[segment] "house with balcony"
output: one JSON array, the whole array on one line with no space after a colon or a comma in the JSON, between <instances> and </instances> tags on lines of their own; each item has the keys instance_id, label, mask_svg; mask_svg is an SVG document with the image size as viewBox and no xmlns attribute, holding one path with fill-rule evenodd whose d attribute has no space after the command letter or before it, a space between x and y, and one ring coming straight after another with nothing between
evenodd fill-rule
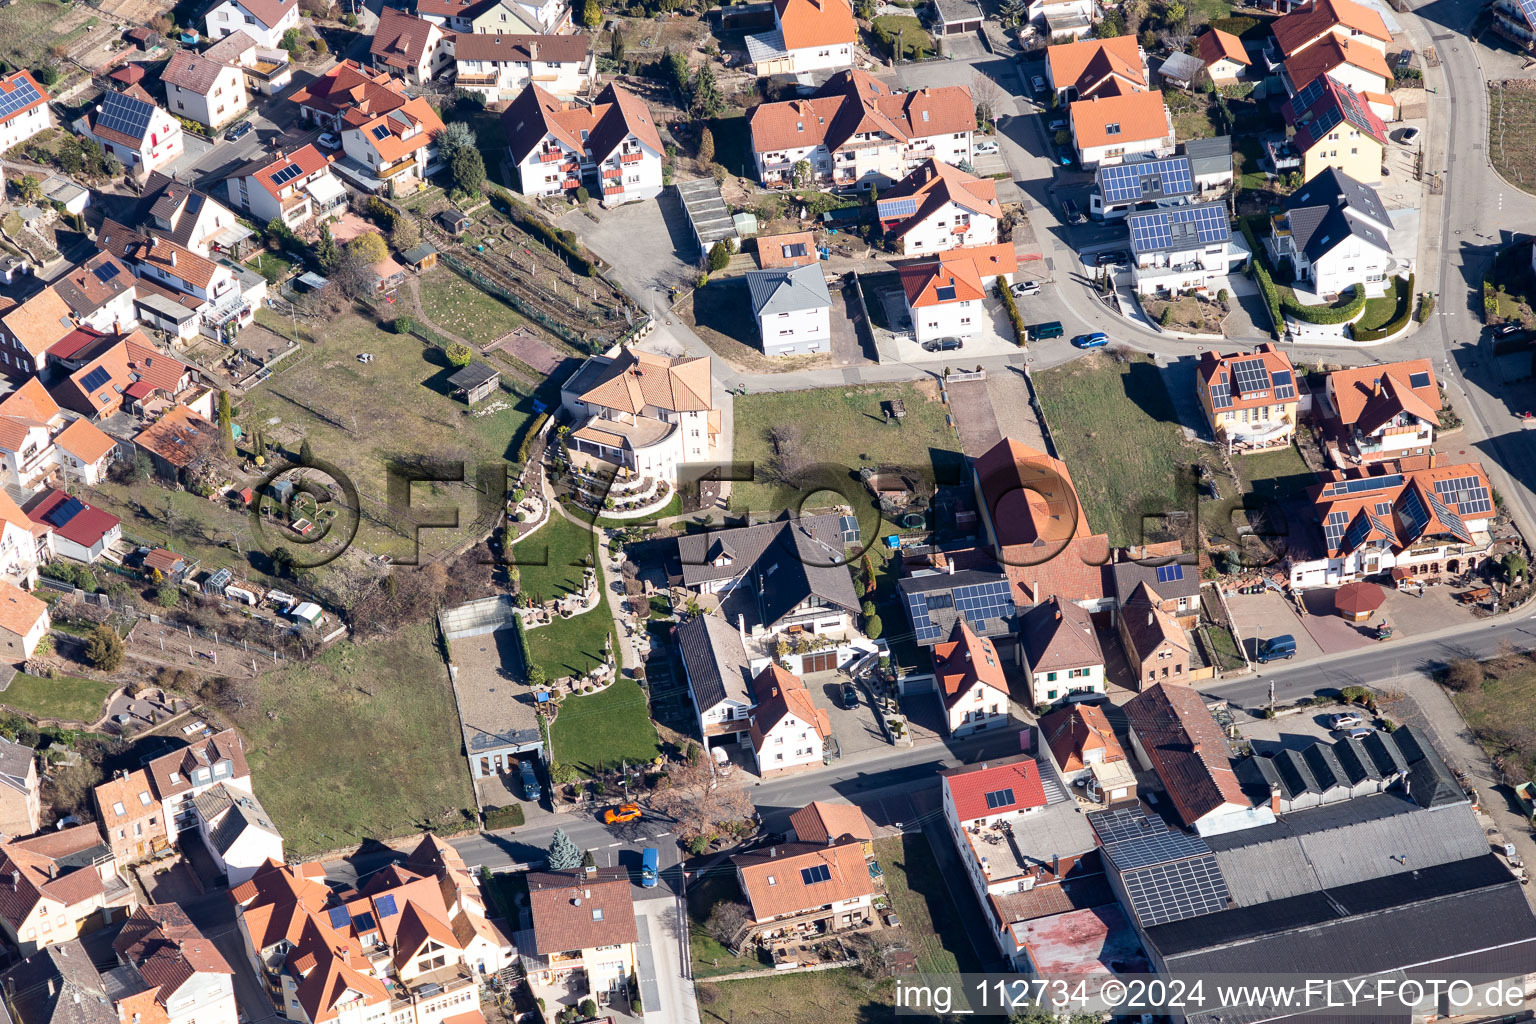
<instances>
[{"instance_id":1,"label":"house with balcony","mask_svg":"<svg viewBox=\"0 0 1536 1024\"><path fill-rule=\"evenodd\" d=\"M775 659L797 676L832 670L879 649L854 627L859 603L844 556L844 526L836 514L793 518L677 538L676 556L668 560L669 583L690 591L700 603L739 630L753 675Z\"/></svg>"},{"instance_id":2,"label":"house with balcony","mask_svg":"<svg viewBox=\"0 0 1536 1024\"><path fill-rule=\"evenodd\" d=\"M45 524L35 524L5 490L0 490L0 578L21 587L30 587L36 582L38 566L54 556L52 530Z\"/></svg>"},{"instance_id":3,"label":"house with balcony","mask_svg":"<svg viewBox=\"0 0 1536 1024\"><path fill-rule=\"evenodd\" d=\"M1026 10L1027 23L1043 33L1047 39L1080 39L1092 32L1094 24L1099 20L1098 4L1092 0L1029 0Z\"/></svg>"},{"instance_id":4,"label":"house with balcony","mask_svg":"<svg viewBox=\"0 0 1536 1024\"><path fill-rule=\"evenodd\" d=\"M251 792L251 777L242 742L235 730L225 730L181 749L151 760L146 767L155 793L160 803L170 839L175 843L183 830L197 830L196 798L220 785L229 785L247 793Z\"/></svg>"},{"instance_id":5,"label":"house with balcony","mask_svg":"<svg viewBox=\"0 0 1536 1024\"><path fill-rule=\"evenodd\" d=\"M781 843L731 857L739 888L746 899L749 920L736 944L739 948L754 939L767 942L788 941L860 929L874 923L873 898L883 890L867 860L863 843L851 836L833 841Z\"/></svg>"},{"instance_id":6,"label":"house with balcony","mask_svg":"<svg viewBox=\"0 0 1536 1024\"><path fill-rule=\"evenodd\" d=\"M590 996L601 1006L628 1003L628 979L636 969L637 924L633 907L632 883L627 868L613 867L529 873L526 877L532 942L519 942L525 973L533 992L548 1005L576 1005Z\"/></svg>"},{"instance_id":7,"label":"house with balcony","mask_svg":"<svg viewBox=\"0 0 1536 1024\"><path fill-rule=\"evenodd\" d=\"M1518 0L1494 0L1490 7L1493 17L1492 26L1494 31L1515 44L1517 48L1526 53L1536 52L1536 10L1528 3L1523 3Z\"/></svg>"},{"instance_id":8,"label":"house with balcony","mask_svg":"<svg viewBox=\"0 0 1536 1024\"><path fill-rule=\"evenodd\" d=\"M1384 55L1393 41L1385 21L1377 10L1356 0L1309 0L1272 22L1271 29L1275 43L1282 55L1290 57L1331 38L1341 42L1362 45Z\"/></svg>"},{"instance_id":9,"label":"house with balcony","mask_svg":"<svg viewBox=\"0 0 1536 1024\"><path fill-rule=\"evenodd\" d=\"M831 314L832 301L824 273L818 264L799 267L749 271L747 277L752 309L765 355L774 356L828 352L831 347Z\"/></svg>"},{"instance_id":10,"label":"house with balcony","mask_svg":"<svg viewBox=\"0 0 1536 1024\"><path fill-rule=\"evenodd\" d=\"M1069 127L1080 164L1086 170L1096 169L1102 166L1171 156L1174 151L1174 132L1171 117L1161 91L1132 91L1108 95L1098 92L1091 99L1072 101L1069 111Z\"/></svg>"},{"instance_id":11,"label":"house with balcony","mask_svg":"<svg viewBox=\"0 0 1536 1024\"><path fill-rule=\"evenodd\" d=\"M146 285L197 313L199 331L210 337L227 339L253 319L255 309L266 299L265 280L228 260L212 261L166 237L146 235L107 219L98 233L97 247L118 257L132 269L142 288Z\"/></svg>"},{"instance_id":12,"label":"house with balcony","mask_svg":"<svg viewBox=\"0 0 1536 1024\"><path fill-rule=\"evenodd\" d=\"M48 93L25 68L0 76L0 121L0 151L8 151L50 127L53 123Z\"/></svg>"},{"instance_id":13,"label":"house with balcony","mask_svg":"<svg viewBox=\"0 0 1536 1024\"><path fill-rule=\"evenodd\" d=\"M165 87L167 108L178 117L190 119L210 129L219 129L243 115L249 106L245 75L237 66L220 62L186 49L178 49L162 71L162 82Z\"/></svg>"},{"instance_id":14,"label":"house with balcony","mask_svg":"<svg viewBox=\"0 0 1536 1024\"><path fill-rule=\"evenodd\" d=\"M418 17L440 25L450 32L461 35L527 34L538 35L568 34L573 28L568 0L416 0L414 13Z\"/></svg>"},{"instance_id":15,"label":"house with balcony","mask_svg":"<svg viewBox=\"0 0 1536 1024\"><path fill-rule=\"evenodd\" d=\"M0 902L0 931L23 956L29 956L42 948L70 941L82 933L124 919L138 903L135 891L120 875L95 823L49 831L27 839L12 839L0 845L0 884L6 887L6 899Z\"/></svg>"},{"instance_id":16,"label":"house with balcony","mask_svg":"<svg viewBox=\"0 0 1536 1024\"><path fill-rule=\"evenodd\" d=\"M96 453L106 435L87 422L72 432L68 428L74 426L36 376L0 400L0 485L29 496L45 485L62 479L67 475L60 472L64 454L56 444L57 439L80 451L79 458ZM98 461L93 461L90 467L76 467L89 475L89 469L98 466ZM116 447L108 438L107 448Z\"/></svg>"},{"instance_id":17,"label":"house with balcony","mask_svg":"<svg viewBox=\"0 0 1536 1024\"><path fill-rule=\"evenodd\" d=\"M1099 705L1088 703L1071 703L1042 717L1038 727L1042 740L1049 748L1064 782L1074 784L1081 778L1086 778L1085 796L1097 803L1112 804L1136 799L1137 780L1128 758L1105 713Z\"/></svg>"},{"instance_id":18,"label":"house with balcony","mask_svg":"<svg viewBox=\"0 0 1536 1024\"><path fill-rule=\"evenodd\" d=\"M381 12L369 51L372 64L402 76L410 84L422 87L454 64L454 41L452 35L435 23L386 6Z\"/></svg>"},{"instance_id":19,"label":"house with balcony","mask_svg":"<svg viewBox=\"0 0 1536 1024\"><path fill-rule=\"evenodd\" d=\"M881 193L877 201L877 215L886 238L896 243L902 255L912 256L945 251L962 246L991 245L997 243L997 226L1002 214L996 195L995 183L930 158L891 188Z\"/></svg>"},{"instance_id":20,"label":"house with balcony","mask_svg":"<svg viewBox=\"0 0 1536 1024\"><path fill-rule=\"evenodd\" d=\"M154 405L167 405L190 386L194 374L190 367L158 351L141 332L136 331L124 337L106 336L57 364L66 376L53 388L53 395L63 407L91 420L107 419L121 411L143 416Z\"/></svg>"},{"instance_id":21,"label":"house with balcony","mask_svg":"<svg viewBox=\"0 0 1536 1024\"><path fill-rule=\"evenodd\" d=\"M968 86L945 86L899 93L860 69L839 72L808 98L760 104L748 116L758 180L767 186L793 186L796 166L809 167L809 184L844 189L888 188L930 159L953 165L971 162L976 109Z\"/></svg>"},{"instance_id":22,"label":"house with balcony","mask_svg":"<svg viewBox=\"0 0 1536 1024\"><path fill-rule=\"evenodd\" d=\"M943 820L985 918L976 929L990 934L995 947L1015 970L1028 966L1028 946L1023 937L1027 921L1077 908L1084 899L1088 905L1112 902L1112 897L1095 891L1103 890L1093 832L1036 728L1030 727L1020 741L1026 752L945 771L940 774Z\"/></svg>"},{"instance_id":23,"label":"house with balcony","mask_svg":"<svg viewBox=\"0 0 1536 1024\"><path fill-rule=\"evenodd\" d=\"M331 173L331 161L313 143L287 154L279 153L269 157L263 156L240 167L226 179L226 191L232 206L248 211L254 221L264 224L276 218L296 230L339 216L345 211L347 192Z\"/></svg>"},{"instance_id":24,"label":"house with balcony","mask_svg":"<svg viewBox=\"0 0 1536 1024\"><path fill-rule=\"evenodd\" d=\"M1196 388L1200 404L1215 437L1231 451L1251 452L1290 445L1296 429L1299 401L1294 369L1288 357L1272 344L1266 342L1250 353L1243 352L1221 355L1209 350L1202 352L1196 371Z\"/></svg>"},{"instance_id":25,"label":"house with balcony","mask_svg":"<svg viewBox=\"0 0 1536 1024\"><path fill-rule=\"evenodd\" d=\"M191 186L157 173L148 182L135 222L143 225L144 232L152 237L165 237L203 257L212 259L223 253L238 255L243 243L253 235L250 229L243 227L234 213L220 202Z\"/></svg>"},{"instance_id":26,"label":"house with balcony","mask_svg":"<svg viewBox=\"0 0 1536 1024\"><path fill-rule=\"evenodd\" d=\"M555 98L567 99L586 94L596 82L595 55L590 50L590 37L584 34L542 35L496 33L492 34L460 34L454 37L452 47L456 70L454 86L484 97L488 103L512 101L528 84L535 84Z\"/></svg>"},{"instance_id":27,"label":"house with balcony","mask_svg":"<svg viewBox=\"0 0 1536 1024\"><path fill-rule=\"evenodd\" d=\"M1126 222L1132 256L1132 280L1138 294L1167 296L1178 295L1192 290L1205 294L1223 286L1227 273L1247 259L1243 250L1233 251L1229 212L1225 201L1214 201L1134 212L1127 215Z\"/></svg>"},{"instance_id":28,"label":"house with balcony","mask_svg":"<svg viewBox=\"0 0 1536 1024\"><path fill-rule=\"evenodd\" d=\"M1103 39L1084 39L1047 47L1046 78L1048 87L1059 101L1085 100L1095 96L1114 96L1148 91L1150 79L1146 57L1133 34Z\"/></svg>"},{"instance_id":29,"label":"house with balcony","mask_svg":"<svg viewBox=\"0 0 1536 1024\"><path fill-rule=\"evenodd\" d=\"M1427 358L1408 361L1335 371L1327 376L1324 391L1333 419L1338 423L1336 454L1354 463L1432 454L1443 398L1431 363Z\"/></svg>"},{"instance_id":30,"label":"house with balcony","mask_svg":"<svg viewBox=\"0 0 1536 1024\"><path fill-rule=\"evenodd\" d=\"M1272 216L1269 242L1276 264L1289 267L1297 281L1308 283L1315 294L1330 299L1353 286L1363 284L1367 295L1383 295L1387 277L1397 264L1388 238L1393 224L1375 189L1334 168L1330 166L1282 201L1283 211Z\"/></svg>"},{"instance_id":31,"label":"house with balcony","mask_svg":"<svg viewBox=\"0 0 1536 1024\"><path fill-rule=\"evenodd\" d=\"M967 337L992 327L992 317L986 306L987 295L996 293L998 280L1011 284L1019 263L1012 242L952 249L935 256L901 265L897 267L915 340L920 343L943 337Z\"/></svg>"},{"instance_id":32,"label":"house with balcony","mask_svg":"<svg viewBox=\"0 0 1536 1024\"><path fill-rule=\"evenodd\" d=\"M98 142L106 152L113 154L128 172L140 181L180 157L185 152L182 125L137 84L119 92L104 92L96 104L73 123L74 131Z\"/></svg>"},{"instance_id":33,"label":"house with balcony","mask_svg":"<svg viewBox=\"0 0 1536 1024\"><path fill-rule=\"evenodd\" d=\"M141 768L131 772L121 771L96 787L93 793L97 816L116 863L123 867L161 852L169 847L168 829L161 800L155 792L148 770Z\"/></svg>"},{"instance_id":34,"label":"house with balcony","mask_svg":"<svg viewBox=\"0 0 1536 1024\"><path fill-rule=\"evenodd\" d=\"M1010 723L1009 688L1004 672L1003 661L992 641L973 632L963 618L956 621L947 640L930 648L937 694L944 711L946 727L951 737L962 738L988 729L1006 729Z\"/></svg>"},{"instance_id":35,"label":"house with balcony","mask_svg":"<svg viewBox=\"0 0 1536 1024\"><path fill-rule=\"evenodd\" d=\"M1075 603L1053 595L1021 615L1020 645L1030 689L1031 706L1054 705L1063 700L1073 702L1103 695L1105 691L1105 660L1095 627L1088 611Z\"/></svg>"},{"instance_id":36,"label":"house with balcony","mask_svg":"<svg viewBox=\"0 0 1536 1024\"><path fill-rule=\"evenodd\" d=\"M408 97L403 83L386 69L371 67L355 60L349 59L340 62L303 85L288 97L288 101L298 106L300 120L303 124L322 127L333 132L340 129L342 116L349 110L375 115L399 108Z\"/></svg>"},{"instance_id":37,"label":"house with balcony","mask_svg":"<svg viewBox=\"0 0 1536 1024\"><path fill-rule=\"evenodd\" d=\"M388 112L374 113L358 108L342 114L340 132L344 159L336 163L334 170L370 191L386 191L391 195L402 195L421 186L437 154L436 138L443 130L443 123L425 97L413 97ZM354 165L362 170L362 175L350 172Z\"/></svg>"},{"instance_id":38,"label":"house with balcony","mask_svg":"<svg viewBox=\"0 0 1536 1024\"><path fill-rule=\"evenodd\" d=\"M237 1024L240 1013L233 988L233 971L215 944L196 928L178 903L165 903L135 908L112 944L119 965L103 972L102 978L122 1020L131 1021L136 1016L171 1024Z\"/></svg>"},{"instance_id":39,"label":"house with balcony","mask_svg":"<svg viewBox=\"0 0 1536 1024\"><path fill-rule=\"evenodd\" d=\"M261 46L278 48L286 31L300 26L300 14L298 0L222 0L209 9L204 18L207 37L216 41L234 33L243 32Z\"/></svg>"},{"instance_id":40,"label":"house with balcony","mask_svg":"<svg viewBox=\"0 0 1536 1024\"><path fill-rule=\"evenodd\" d=\"M710 460L721 430L720 412L715 406L708 357L671 358L629 347L612 356L592 356L561 386L561 413L571 423L570 446L573 457L584 457L621 471L627 477L614 485L628 497L641 497L627 485L630 478L666 482L670 487L678 483L680 466Z\"/></svg>"},{"instance_id":41,"label":"house with balcony","mask_svg":"<svg viewBox=\"0 0 1536 1024\"><path fill-rule=\"evenodd\" d=\"M531 81L501 115L512 157L519 174L519 192L529 196L548 196L571 192L585 184L606 207L655 198L663 188L662 173L663 146L652 113L642 100L611 82L592 103L564 102Z\"/></svg>"},{"instance_id":42,"label":"house with balcony","mask_svg":"<svg viewBox=\"0 0 1536 1024\"><path fill-rule=\"evenodd\" d=\"M1191 158L1184 153L1162 159L1133 161L1100 166L1095 173L1094 188L1089 197L1089 215L1095 219L1110 220L1125 218L1130 212L1183 205L1194 200L1199 188Z\"/></svg>"},{"instance_id":43,"label":"house with balcony","mask_svg":"<svg viewBox=\"0 0 1536 1024\"><path fill-rule=\"evenodd\" d=\"M52 287L69 308L72 319L79 325L100 332L123 332L137 325L135 302L137 295L135 277L125 265L110 253L99 252L54 281Z\"/></svg>"},{"instance_id":44,"label":"house with balcony","mask_svg":"<svg viewBox=\"0 0 1536 1024\"><path fill-rule=\"evenodd\" d=\"M1385 57L1377 50L1367 44L1341 39L1331 34L1304 50L1285 58L1281 65L1280 75L1288 94L1294 97L1319 78L1326 77L1361 94L1373 105L1379 105L1390 113L1395 107L1388 93L1394 79Z\"/></svg>"},{"instance_id":45,"label":"house with balcony","mask_svg":"<svg viewBox=\"0 0 1536 1024\"><path fill-rule=\"evenodd\" d=\"M795 75L848 68L854 63L854 53L858 37L858 27L849 0L773 0L774 26L773 31L744 37L749 58L758 77L773 75Z\"/></svg>"},{"instance_id":46,"label":"house with balcony","mask_svg":"<svg viewBox=\"0 0 1536 1024\"><path fill-rule=\"evenodd\" d=\"M1447 465L1442 456L1432 454L1373 462L1327 473L1324 482L1309 491L1313 512L1308 528L1321 534L1315 554L1299 550L1290 558L1290 585L1294 590L1335 586L1387 572L1394 578L1431 582L1478 568L1487 558L1492 544L1489 531L1494 515L1491 484L1480 462Z\"/></svg>"},{"instance_id":47,"label":"house with balcony","mask_svg":"<svg viewBox=\"0 0 1536 1024\"><path fill-rule=\"evenodd\" d=\"M1291 142L1301 159L1302 178L1309 180L1331 167L1360 182L1379 182L1389 142L1386 126L1362 95L1327 74L1317 78L1282 107L1282 114L1294 131Z\"/></svg>"},{"instance_id":48,"label":"house with balcony","mask_svg":"<svg viewBox=\"0 0 1536 1024\"><path fill-rule=\"evenodd\" d=\"M290 57L286 50L262 44L246 32L237 30L223 38L202 53L206 59L238 68L244 76L247 90L254 95L273 96L285 89L292 83L293 69Z\"/></svg>"},{"instance_id":49,"label":"house with balcony","mask_svg":"<svg viewBox=\"0 0 1536 1024\"><path fill-rule=\"evenodd\" d=\"M920 567L898 581L897 585L914 639L920 648L929 648L950 638L957 621L963 620L974 635L991 640L1005 658L1015 658L1015 632L1018 624L1017 608L1012 599L1007 577L995 567L969 567L962 569L946 559L942 567Z\"/></svg>"},{"instance_id":50,"label":"house with balcony","mask_svg":"<svg viewBox=\"0 0 1536 1024\"><path fill-rule=\"evenodd\" d=\"M682 660L689 691L705 748L743 740L752 729L751 712L754 703L751 664L742 635L736 625L728 622L720 614L700 614L692 617L674 629L674 639Z\"/></svg>"}]
</instances>

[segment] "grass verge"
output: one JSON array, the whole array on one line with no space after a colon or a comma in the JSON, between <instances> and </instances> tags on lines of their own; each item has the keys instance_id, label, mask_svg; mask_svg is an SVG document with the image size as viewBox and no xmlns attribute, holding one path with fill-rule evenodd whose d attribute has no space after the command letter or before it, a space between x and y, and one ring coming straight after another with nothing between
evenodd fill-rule
<instances>
[{"instance_id":1,"label":"grass verge","mask_svg":"<svg viewBox=\"0 0 1536 1024\"><path fill-rule=\"evenodd\" d=\"M964 922L947 888L925 834L918 831L875 842L876 857L883 870L887 892L902 924L902 937L913 946L920 972L940 974L978 972L983 969L973 947Z\"/></svg>"},{"instance_id":2,"label":"grass verge","mask_svg":"<svg viewBox=\"0 0 1536 1024\"><path fill-rule=\"evenodd\" d=\"M628 679L622 679L598 694L566 697L551 730L551 741L555 751L554 760L571 765L587 775L599 769L616 767L623 761L633 764L652 761L660 751L656 730L650 719L646 695L638 683Z\"/></svg>"},{"instance_id":3,"label":"grass verge","mask_svg":"<svg viewBox=\"0 0 1536 1024\"><path fill-rule=\"evenodd\" d=\"M524 319L500 300L488 294L445 266L422 277L419 286L420 303L424 316L439 328L482 347L496 340L524 323Z\"/></svg>"},{"instance_id":4,"label":"grass verge","mask_svg":"<svg viewBox=\"0 0 1536 1024\"><path fill-rule=\"evenodd\" d=\"M105 701L114 689L113 684L72 676L60 676L49 679L19 671L8 688L0 696L0 703L32 716L92 724L103 715Z\"/></svg>"}]
</instances>

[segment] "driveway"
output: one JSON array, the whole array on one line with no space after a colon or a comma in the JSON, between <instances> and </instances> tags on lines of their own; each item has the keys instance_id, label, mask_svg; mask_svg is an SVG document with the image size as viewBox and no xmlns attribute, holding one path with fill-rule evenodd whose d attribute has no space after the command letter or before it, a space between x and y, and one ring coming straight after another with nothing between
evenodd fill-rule
<instances>
[{"instance_id":1,"label":"driveway","mask_svg":"<svg viewBox=\"0 0 1536 1024\"><path fill-rule=\"evenodd\" d=\"M665 312L669 289L691 286L697 273L698 249L685 213L674 191L668 188L655 201L638 202L607 210L596 210L596 222L578 209L559 218L559 225L570 230L609 264L608 273L634 298L654 313Z\"/></svg>"},{"instance_id":2,"label":"driveway","mask_svg":"<svg viewBox=\"0 0 1536 1024\"><path fill-rule=\"evenodd\" d=\"M682 976L680 911L676 899L637 900L636 907L640 944L638 952L642 1002L646 1024L697 1024L700 1018L692 982Z\"/></svg>"},{"instance_id":3,"label":"driveway","mask_svg":"<svg viewBox=\"0 0 1536 1024\"><path fill-rule=\"evenodd\" d=\"M1361 648L1377 642L1367 633L1377 618L1374 614L1367 623L1356 624L1339 616L1334 607L1334 590L1311 590L1303 593L1302 600L1308 612L1302 619L1303 626L1325 653L1333 653Z\"/></svg>"},{"instance_id":4,"label":"driveway","mask_svg":"<svg viewBox=\"0 0 1536 1024\"><path fill-rule=\"evenodd\" d=\"M923 349L922 345L908 337L898 337L893 341L898 360L905 363L949 365L954 366L961 364L974 368L975 364L967 361L990 357L1006 357L1018 355L1020 350L1001 300L989 297L984 302L982 320L976 333L963 336L963 347L959 351L930 352ZM887 316L899 315L906 316L901 293L884 293L882 297L886 302Z\"/></svg>"},{"instance_id":5,"label":"driveway","mask_svg":"<svg viewBox=\"0 0 1536 1024\"><path fill-rule=\"evenodd\" d=\"M1259 595L1229 594L1227 600L1234 623L1250 658L1255 657L1257 641L1286 633L1295 637L1297 657L1304 659L1316 658L1324 652L1303 626L1294 608L1286 598L1274 591L1267 590Z\"/></svg>"},{"instance_id":6,"label":"driveway","mask_svg":"<svg viewBox=\"0 0 1536 1024\"><path fill-rule=\"evenodd\" d=\"M820 672L805 676L803 681L810 692L815 706L827 711L838 746L839 756L844 758L873 749L886 748L888 744L871 704L869 691L858 683L859 701L857 709L844 709L838 700L841 688L847 677L839 672Z\"/></svg>"}]
</instances>

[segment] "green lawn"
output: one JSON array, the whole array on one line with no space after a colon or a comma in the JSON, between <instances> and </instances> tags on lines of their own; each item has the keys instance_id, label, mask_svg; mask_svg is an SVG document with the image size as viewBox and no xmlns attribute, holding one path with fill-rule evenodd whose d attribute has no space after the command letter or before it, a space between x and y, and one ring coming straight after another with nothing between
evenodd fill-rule
<instances>
[{"instance_id":1,"label":"green lawn","mask_svg":"<svg viewBox=\"0 0 1536 1024\"><path fill-rule=\"evenodd\" d=\"M19 672L6 690L0 693L0 702L14 709L37 717L92 724L103 715L105 701L114 689L113 684L72 676L62 676L49 679Z\"/></svg>"},{"instance_id":2,"label":"green lawn","mask_svg":"<svg viewBox=\"0 0 1536 1024\"><path fill-rule=\"evenodd\" d=\"M451 830L465 821L463 810L474 807L449 680L429 624L410 626L392 637L361 644L342 640L316 659L259 676L256 697L234 718L248 739L247 752L259 796L282 833L289 854L301 856L358 844L365 839L403 836L430 827Z\"/></svg>"},{"instance_id":3,"label":"green lawn","mask_svg":"<svg viewBox=\"0 0 1536 1024\"><path fill-rule=\"evenodd\" d=\"M1260 167L1260 160L1264 154L1259 139L1249 136L1239 139L1236 154L1241 158L1240 179L1241 189L1262 189L1268 185L1267 177Z\"/></svg>"},{"instance_id":4,"label":"green lawn","mask_svg":"<svg viewBox=\"0 0 1536 1024\"><path fill-rule=\"evenodd\" d=\"M1400 302L1410 301L1412 297L1406 294L1406 286L1395 277L1387 280L1387 289L1382 297L1367 299L1361 316L1354 326L1358 329L1380 330L1398 315Z\"/></svg>"},{"instance_id":5,"label":"green lawn","mask_svg":"<svg viewBox=\"0 0 1536 1024\"><path fill-rule=\"evenodd\" d=\"M668 518L681 514L681 496L675 492L670 501L660 509L644 516L626 519L607 517L599 517L596 521L597 526L607 528L617 528L621 529L649 524L661 519Z\"/></svg>"},{"instance_id":6,"label":"green lawn","mask_svg":"<svg viewBox=\"0 0 1536 1024\"><path fill-rule=\"evenodd\" d=\"M871 25L876 38L880 41L883 52L888 56L896 54L898 41L901 49L900 58L904 60L912 60L934 55L935 49L933 41L917 17L906 15L881 15L872 20Z\"/></svg>"},{"instance_id":7,"label":"green lawn","mask_svg":"<svg viewBox=\"0 0 1536 1024\"><path fill-rule=\"evenodd\" d=\"M733 510L775 511L796 506L804 495L774 479L774 446L770 439L770 430L787 427L786 445L800 465L824 467L802 474L814 490L834 489L859 511L867 542L874 537L873 499L856 477L859 467L902 466L927 474L946 473L958 481L963 462L958 438L945 423L946 408L929 391L907 383L740 396L734 401L734 460L752 463L754 480L732 483ZM882 414L884 405L895 398L905 405L906 418L887 422Z\"/></svg>"},{"instance_id":8,"label":"green lawn","mask_svg":"<svg viewBox=\"0 0 1536 1024\"><path fill-rule=\"evenodd\" d=\"M1035 375L1036 387L1051 435L1071 474L1092 530L1109 534L1110 545L1121 546L1148 541L1158 522L1142 518L1194 509L1194 494L1188 474L1176 470L1200 457L1198 446L1186 442L1159 372L1149 359L1139 356L1126 365L1099 353Z\"/></svg>"},{"instance_id":9,"label":"green lawn","mask_svg":"<svg viewBox=\"0 0 1536 1024\"><path fill-rule=\"evenodd\" d=\"M655 728L649 718L646 695L636 681L621 679L600 693L565 698L550 732L555 761L571 765L586 774L602 767L618 767L621 760L633 764L651 761L660 753L660 746Z\"/></svg>"},{"instance_id":10,"label":"green lawn","mask_svg":"<svg viewBox=\"0 0 1536 1024\"><path fill-rule=\"evenodd\" d=\"M1228 628L1207 621L1203 627L1213 646L1220 663L1219 667L1224 671L1237 670L1242 668L1247 664L1238 647L1236 639Z\"/></svg>"},{"instance_id":11,"label":"green lawn","mask_svg":"<svg viewBox=\"0 0 1536 1024\"><path fill-rule=\"evenodd\" d=\"M439 328L478 345L489 344L521 325L525 321L500 299L490 295L446 267L441 267L423 276L418 286L423 314Z\"/></svg>"},{"instance_id":12,"label":"green lawn","mask_svg":"<svg viewBox=\"0 0 1536 1024\"><path fill-rule=\"evenodd\" d=\"M535 600L552 600L580 590L585 567L596 558L595 535L586 527L568 520L555 510L546 524L513 547L513 554L518 568L522 592L533 596Z\"/></svg>"},{"instance_id":13,"label":"green lawn","mask_svg":"<svg viewBox=\"0 0 1536 1024\"><path fill-rule=\"evenodd\" d=\"M271 286L288 279L295 272L296 262L284 255L268 251L259 254L245 261L244 265L260 274Z\"/></svg>"},{"instance_id":14,"label":"green lawn","mask_svg":"<svg viewBox=\"0 0 1536 1024\"><path fill-rule=\"evenodd\" d=\"M1227 495L1219 500L1204 500L1200 507L1202 529L1209 536L1222 538L1230 543L1237 543L1239 521L1244 517L1259 531L1276 531L1285 529L1285 520L1275 507L1278 503L1296 498L1317 480L1293 444L1283 449L1234 455L1233 462L1241 479L1241 494ZM1229 479L1224 478L1224 484L1230 486ZM1267 516L1267 526L1260 516Z\"/></svg>"},{"instance_id":15,"label":"green lawn","mask_svg":"<svg viewBox=\"0 0 1536 1024\"><path fill-rule=\"evenodd\" d=\"M582 674L602 663L606 642L616 628L605 592L596 607L589 611L569 618L558 618L552 622L527 631L529 656L542 667L548 679L555 680L565 676Z\"/></svg>"},{"instance_id":16,"label":"green lawn","mask_svg":"<svg viewBox=\"0 0 1536 1024\"><path fill-rule=\"evenodd\" d=\"M692 958L692 975L698 978L769 968L772 962L752 952L740 957L736 956L710 935L707 926L714 907L720 903L743 899L734 874L727 863L713 866L689 881L687 905L690 931L689 946Z\"/></svg>"},{"instance_id":17,"label":"green lawn","mask_svg":"<svg viewBox=\"0 0 1536 1024\"><path fill-rule=\"evenodd\" d=\"M851 967L800 974L770 976L724 982L700 982L696 988L701 1024L874 1024L895 1019L917 1021L931 1018L917 1017L894 1018L894 982L889 979L874 981Z\"/></svg>"},{"instance_id":18,"label":"green lawn","mask_svg":"<svg viewBox=\"0 0 1536 1024\"><path fill-rule=\"evenodd\" d=\"M883 870L886 887L892 904L900 919L903 936L917 956L919 973L949 974L983 971L969 937L967 927L946 886L935 857L923 832L905 834L875 842L876 857Z\"/></svg>"}]
</instances>

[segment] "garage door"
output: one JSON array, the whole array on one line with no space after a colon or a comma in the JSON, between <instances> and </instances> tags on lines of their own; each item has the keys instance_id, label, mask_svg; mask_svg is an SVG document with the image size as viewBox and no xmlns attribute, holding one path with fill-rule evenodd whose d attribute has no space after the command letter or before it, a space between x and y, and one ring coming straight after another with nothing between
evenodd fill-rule
<instances>
[{"instance_id":1,"label":"garage door","mask_svg":"<svg viewBox=\"0 0 1536 1024\"><path fill-rule=\"evenodd\" d=\"M802 659L802 673L807 674L833 670L837 667L836 652L824 652L824 653L804 655Z\"/></svg>"}]
</instances>

